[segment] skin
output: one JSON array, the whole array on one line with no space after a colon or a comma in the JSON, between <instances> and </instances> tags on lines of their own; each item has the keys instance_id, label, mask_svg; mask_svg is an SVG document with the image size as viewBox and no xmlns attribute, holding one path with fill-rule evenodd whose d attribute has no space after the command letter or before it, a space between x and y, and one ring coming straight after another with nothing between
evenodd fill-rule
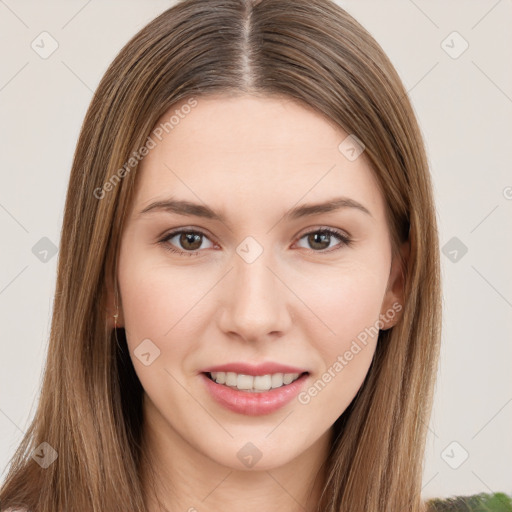
<instances>
[{"instance_id":1,"label":"skin","mask_svg":"<svg viewBox=\"0 0 512 512\"><path fill-rule=\"evenodd\" d=\"M158 479L155 490L168 511L211 510L258 512L315 510L325 475L321 469L331 442L332 425L350 403L365 379L378 339L370 336L365 347L306 405L295 400L273 413L261 416L247 416L227 410L212 400L198 374L208 366L237 361L275 361L309 370L307 389L349 349L356 336L382 318L384 330L393 326L400 318L399 312L390 320L388 310L403 300L401 275L397 259L392 259L390 236L385 217L385 203L364 153L352 162L337 149L348 134L318 113L288 98L244 96L197 97L198 105L142 160L135 198L122 237L119 258L118 279L121 303L118 325L125 327L133 364L144 389L144 439ZM227 222L161 211L139 214L148 204L172 197L204 204L224 215ZM353 207L292 220L282 218L287 210L298 205L321 202L342 195L361 203L371 212L371 216ZM248 235L254 238L264 251L250 264L235 251ZM160 355L147 367L134 354L134 350L147 338L160 350ZM236 454L248 441L255 445L263 456L251 469L243 465ZM327 227L350 236L352 243L348 246L332 235L322 244L305 235ZM159 244L168 233L179 228L202 232L206 235L188 244L179 235ZM180 255L165 250L165 245L191 252L199 250L198 256ZM180 104L174 105L162 119L167 119ZM149 510L157 512L156 501L150 500Z\"/></svg>"}]
</instances>

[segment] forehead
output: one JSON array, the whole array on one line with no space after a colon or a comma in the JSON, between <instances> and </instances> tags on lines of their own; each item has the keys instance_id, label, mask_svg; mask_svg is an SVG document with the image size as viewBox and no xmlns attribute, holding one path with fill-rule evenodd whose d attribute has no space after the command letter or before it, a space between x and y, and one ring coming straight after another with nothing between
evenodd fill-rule
<instances>
[{"instance_id":1,"label":"forehead","mask_svg":"<svg viewBox=\"0 0 512 512\"><path fill-rule=\"evenodd\" d=\"M349 135L320 113L289 98L241 96L198 96L193 107L184 100L170 108L160 119L151 135L156 144L141 162L136 204L142 207L152 201L172 194L191 200L203 200L207 202L240 204L240 208L268 207L272 204L293 206L304 196L304 203L327 199L336 195L350 195L357 200L373 203L375 208L383 210L383 202L373 172L364 155L351 162L338 148Z\"/></svg>"},{"instance_id":2,"label":"forehead","mask_svg":"<svg viewBox=\"0 0 512 512\"><path fill-rule=\"evenodd\" d=\"M318 157L318 153L337 146L341 137L346 136L344 132L325 116L309 107L287 97L260 97L248 95L230 96L216 95L196 98L196 105L187 109L187 103L183 101L170 108L158 121L157 126L165 129L161 136L169 143L169 148L179 146L181 153L196 152L198 143L205 150L217 152L221 150L226 157L233 155L249 155L256 152L262 157L261 151L286 154L287 158L303 156ZM172 122L165 125L171 118Z\"/></svg>"}]
</instances>

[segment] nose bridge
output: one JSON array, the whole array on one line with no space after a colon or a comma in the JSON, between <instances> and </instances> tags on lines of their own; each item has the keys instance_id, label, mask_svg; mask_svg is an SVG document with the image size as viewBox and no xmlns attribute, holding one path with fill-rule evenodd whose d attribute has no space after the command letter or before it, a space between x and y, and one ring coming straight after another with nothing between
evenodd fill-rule
<instances>
[{"instance_id":1,"label":"nose bridge","mask_svg":"<svg viewBox=\"0 0 512 512\"><path fill-rule=\"evenodd\" d=\"M229 284L224 292L226 292L223 330L227 331L236 332L242 337L254 340L276 331L282 331L288 328L289 324L287 309L287 297L284 286L275 275L279 275L271 249L267 249L250 237L238 245L233 261L234 270L230 273Z\"/></svg>"}]
</instances>

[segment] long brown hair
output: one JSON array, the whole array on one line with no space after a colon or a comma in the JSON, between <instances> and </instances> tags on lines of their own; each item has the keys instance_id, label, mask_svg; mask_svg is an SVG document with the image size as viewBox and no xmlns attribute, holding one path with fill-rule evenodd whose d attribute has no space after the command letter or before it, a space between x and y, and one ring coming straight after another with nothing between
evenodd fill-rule
<instances>
[{"instance_id":1,"label":"long brown hair","mask_svg":"<svg viewBox=\"0 0 512 512\"><path fill-rule=\"evenodd\" d=\"M326 464L326 483L318 512L399 512L424 510L421 498L422 466L440 344L441 302L437 224L428 164L420 131L405 90L395 69L371 35L341 7L328 0L184 0L171 7L135 35L118 54L99 84L85 118L74 156L64 214L49 348L37 412L11 462L0 496L2 506L24 506L34 512L65 512L144 511L147 500L139 476L144 454L142 443L142 389L128 354L123 329L111 329L107 323L107 282L115 275L119 243L135 187L140 152L161 116L176 102L215 93L238 94L284 95L322 113L348 133L362 141L386 201L388 219L395 255L401 242L410 240L409 262L403 261L405 303L402 318L396 326L380 333L372 365L356 397L333 426L333 445ZM57 460L44 469L31 458L32 451L45 441L59 454Z\"/></svg>"}]
</instances>

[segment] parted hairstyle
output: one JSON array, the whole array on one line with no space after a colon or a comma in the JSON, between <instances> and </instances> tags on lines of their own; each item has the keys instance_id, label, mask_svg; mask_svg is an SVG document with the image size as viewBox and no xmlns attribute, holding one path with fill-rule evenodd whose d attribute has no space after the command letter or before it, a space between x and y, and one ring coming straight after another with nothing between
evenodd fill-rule
<instances>
[{"instance_id":1,"label":"parted hairstyle","mask_svg":"<svg viewBox=\"0 0 512 512\"><path fill-rule=\"evenodd\" d=\"M142 389L129 356L124 329L108 327L107 282L115 276L121 236L134 193L141 153L157 121L178 101L222 93L229 95L246 94L292 98L319 112L361 141L384 198L394 256L403 241L410 241L409 259L401 259L404 281L403 316L395 326L380 333L369 372L353 401L333 425L332 447L325 463L327 478L317 512L418 512L426 509L421 493L424 452L438 363L441 321L441 298L437 223L430 173L421 132L403 84L387 56L371 35L341 7L329 0L181 0L149 23L124 46L101 79L87 112L76 147L65 204L49 345L37 410L11 462L0 493L1 507L25 507L32 512L126 512L147 510L147 499L139 477L145 454L142 438ZM44 469L30 455L44 441L59 454L55 462Z\"/></svg>"}]
</instances>

